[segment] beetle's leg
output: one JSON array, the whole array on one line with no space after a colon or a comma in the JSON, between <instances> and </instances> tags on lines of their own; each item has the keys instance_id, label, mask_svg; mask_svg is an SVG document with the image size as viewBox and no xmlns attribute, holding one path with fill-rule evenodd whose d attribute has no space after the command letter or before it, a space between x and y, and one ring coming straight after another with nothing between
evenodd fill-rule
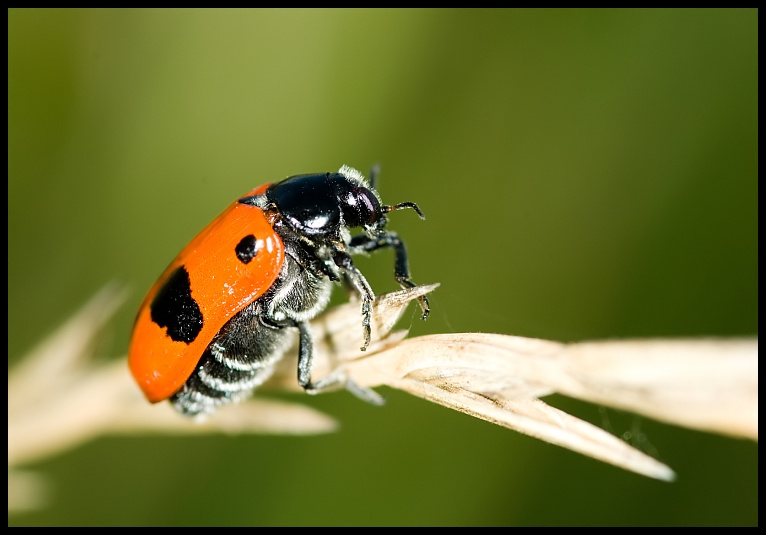
<instances>
[{"instance_id":1,"label":"beetle's leg","mask_svg":"<svg viewBox=\"0 0 766 535\"><path fill-rule=\"evenodd\" d=\"M311 371L313 359L313 340L311 334L310 328L306 322L300 322L296 321L294 325L299 331L299 352L297 370L297 376L299 385L306 390L314 389L311 380Z\"/></svg>"},{"instance_id":2,"label":"beetle's leg","mask_svg":"<svg viewBox=\"0 0 766 535\"><path fill-rule=\"evenodd\" d=\"M296 322L292 324L299 330L299 352L297 373L299 385L309 394L315 394L324 391L344 387L358 398L375 405L381 405L385 402L382 397L373 390L356 384L341 369L329 374L316 382L311 381L311 372L313 360L313 340L308 322Z\"/></svg>"},{"instance_id":3,"label":"beetle's leg","mask_svg":"<svg viewBox=\"0 0 766 535\"><path fill-rule=\"evenodd\" d=\"M350 254L367 253L384 248L393 248L395 251L395 266L394 275L397 282L405 289L415 287L415 283L411 281L406 247L404 243L395 232L386 231L376 236L372 237L365 234L361 234L353 237L350 242L349 247ZM418 302L422 311L422 319L426 319L430 312L429 302L426 296L420 296Z\"/></svg>"},{"instance_id":4,"label":"beetle's leg","mask_svg":"<svg viewBox=\"0 0 766 535\"><path fill-rule=\"evenodd\" d=\"M276 321L271 318L265 316L258 319L261 323L273 329L282 329L290 327L294 327L298 329L299 333L299 350L297 370L297 376L299 385L306 390L313 390L314 386L311 380L311 372L313 360L313 340L308 322L291 319L285 319L280 321Z\"/></svg>"},{"instance_id":5,"label":"beetle's leg","mask_svg":"<svg viewBox=\"0 0 766 535\"><path fill-rule=\"evenodd\" d=\"M360 350L365 351L369 345L371 340L371 318L372 302L375 296L367 280L354 264L349 254L342 251L335 251L333 258L336 265L341 268L353 285L362 300L362 322L364 334L364 343Z\"/></svg>"}]
</instances>

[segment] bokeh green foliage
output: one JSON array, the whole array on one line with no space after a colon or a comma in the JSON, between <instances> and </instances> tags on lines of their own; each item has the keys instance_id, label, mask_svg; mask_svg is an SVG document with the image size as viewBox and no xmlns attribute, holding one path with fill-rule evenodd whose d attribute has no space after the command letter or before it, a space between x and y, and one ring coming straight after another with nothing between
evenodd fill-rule
<instances>
[{"instance_id":1,"label":"bokeh green foliage","mask_svg":"<svg viewBox=\"0 0 766 535\"><path fill-rule=\"evenodd\" d=\"M106 282L118 279L133 290L129 302L115 323L109 353L124 355L134 312L144 292L184 243L239 194L261 183L301 173L381 164L380 190L385 202L417 201L427 215L425 223L409 212L391 214L391 225L408 241L414 280L443 284L432 297L433 316L424 324L411 315L412 335L439 332L488 331L564 340L624 337L757 335L757 10L18 10L9 11L9 366ZM556 404L621 433L632 429L640 444L678 470L675 484L657 483L392 391L388 403L383 409L369 407L342 393L308 400L343 421L340 433L312 438L272 437L110 438L35 466L54 481L54 501L43 511L8 518L16 524L757 524L757 449L754 444L678 429L620 414L554 397ZM395 289L389 252L357 261L378 292Z\"/></svg>"}]
</instances>

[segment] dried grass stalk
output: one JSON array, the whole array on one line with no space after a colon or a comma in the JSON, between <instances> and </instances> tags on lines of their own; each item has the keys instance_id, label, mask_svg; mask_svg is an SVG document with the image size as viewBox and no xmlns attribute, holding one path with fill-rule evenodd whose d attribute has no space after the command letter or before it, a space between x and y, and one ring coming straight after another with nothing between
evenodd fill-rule
<instances>
[{"instance_id":1,"label":"dried grass stalk","mask_svg":"<svg viewBox=\"0 0 766 535\"><path fill-rule=\"evenodd\" d=\"M374 339L366 352L359 351L362 339L358 302L334 308L313 322L315 345L314 379L330 375L351 380L362 388L388 386L653 478L672 480L673 470L601 429L546 404L538 398L556 392L595 403L623 409L682 426L757 440L757 340L633 340L564 344L552 341L483 333L442 334L405 339L406 331L392 329L410 301L435 289L437 284L382 295L376 300L372 330ZM31 462L75 446L97 435L109 433L317 433L335 430L335 420L305 405L257 399L222 409L202 423L177 416L167 404L148 405L131 380L124 361L96 364L90 356L93 339L122 300L121 291L108 287L43 343L9 374L9 467ZM297 390L295 358L285 358L276 374L260 389Z\"/></svg>"}]
</instances>

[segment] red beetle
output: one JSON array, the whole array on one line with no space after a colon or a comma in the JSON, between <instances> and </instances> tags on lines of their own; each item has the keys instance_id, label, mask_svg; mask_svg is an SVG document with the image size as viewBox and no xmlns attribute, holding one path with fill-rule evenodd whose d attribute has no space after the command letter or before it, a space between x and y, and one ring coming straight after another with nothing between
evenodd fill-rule
<instances>
[{"instance_id":1,"label":"red beetle","mask_svg":"<svg viewBox=\"0 0 766 535\"><path fill-rule=\"evenodd\" d=\"M209 413L221 405L242 398L267 379L290 344L289 328L299 329L298 383L308 391L316 390L311 380L312 341L308 322L327 306L333 282L346 281L361 299L365 350L370 340L370 313L374 294L364 275L355 267L351 255L387 248L395 249L395 279L404 288L412 287L405 246L396 233L386 230L387 212L410 207L423 217L417 204L410 202L383 206L376 189L356 170L345 165L336 173L297 175L278 183L259 186L231 205L184 248L149 291L140 308L134 327L129 353L130 370L149 401L158 402L168 398L179 412L190 415ZM419 298L424 320L430 311L426 296ZM364 232L352 237L349 229L360 227Z\"/></svg>"}]
</instances>

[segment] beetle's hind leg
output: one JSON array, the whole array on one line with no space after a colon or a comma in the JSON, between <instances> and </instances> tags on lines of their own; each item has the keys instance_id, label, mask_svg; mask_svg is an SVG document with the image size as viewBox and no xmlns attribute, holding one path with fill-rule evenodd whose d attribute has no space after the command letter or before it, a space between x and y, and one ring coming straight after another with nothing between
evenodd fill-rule
<instances>
[{"instance_id":1,"label":"beetle's hind leg","mask_svg":"<svg viewBox=\"0 0 766 535\"><path fill-rule=\"evenodd\" d=\"M344 388L360 399L375 405L381 405L385 402L382 397L372 389L358 385L348 377L344 370L337 369L314 383L311 379L314 346L309 324L305 322L297 322L293 324L299 331L299 352L297 373L299 385L309 394L314 394Z\"/></svg>"}]
</instances>

